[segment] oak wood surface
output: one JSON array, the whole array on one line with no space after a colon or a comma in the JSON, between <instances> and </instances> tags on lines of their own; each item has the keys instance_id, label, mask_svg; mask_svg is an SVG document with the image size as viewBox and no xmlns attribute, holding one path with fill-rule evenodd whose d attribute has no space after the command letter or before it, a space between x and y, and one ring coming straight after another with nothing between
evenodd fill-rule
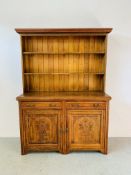
<instances>
[{"instance_id":1,"label":"oak wood surface","mask_svg":"<svg viewBox=\"0 0 131 175\"><path fill-rule=\"evenodd\" d=\"M104 116L103 115L103 111L97 110L88 110L90 111L84 110L69 110L67 116L68 114L68 128L70 128L69 131L69 144L70 150L73 150L73 148L77 149L86 149L94 147L97 145L97 147L104 147L103 142L103 120Z\"/></svg>"},{"instance_id":2,"label":"oak wood surface","mask_svg":"<svg viewBox=\"0 0 131 175\"><path fill-rule=\"evenodd\" d=\"M107 45L107 34L111 32L112 28L65 28L56 29L58 28L50 29L24 29L15 29L21 36L21 51L22 69L23 89L23 93L16 98L19 103L20 129L21 145L21 154L25 154L32 151L58 151L64 154L68 153L71 151L79 151L92 150L99 151L107 155L108 147L108 131L109 109L109 101L111 97L105 93L105 92Z\"/></svg>"},{"instance_id":3,"label":"oak wood surface","mask_svg":"<svg viewBox=\"0 0 131 175\"><path fill-rule=\"evenodd\" d=\"M22 101L28 101L33 100L35 101L54 100L52 101L57 100L91 100L96 101L94 100L98 101L96 100L107 101L111 99L111 97L110 96L103 92L31 92L29 93L25 93L17 97L17 100Z\"/></svg>"},{"instance_id":4,"label":"oak wood surface","mask_svg":"<svg viewBox=\"0 0 131 175\"><path fill-rule=\"evenodd\" d=\"M23 82L24 92L39 91L99 91L104 91L104 82L106 66L105 63L105 54L106 47L105 40L105 36L63 36L59 37L55 36L22 36L22 58Z\"/></svg>"}]
</instances>

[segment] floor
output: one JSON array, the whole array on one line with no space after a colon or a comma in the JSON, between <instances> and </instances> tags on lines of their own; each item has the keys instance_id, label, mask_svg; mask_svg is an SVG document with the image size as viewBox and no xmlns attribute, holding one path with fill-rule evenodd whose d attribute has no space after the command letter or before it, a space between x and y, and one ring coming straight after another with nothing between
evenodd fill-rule
<instances>
[{"instance_id":1,"label":"floor","mask_svg":"<svg viewBox=\"0 0 131 175\"><path fill-rule=\"evenodd\" d=\"M100 153L94 152L86 152L72 153L64 155L57 153L31 153L24 156L20 156L20 144L18 138L1 138L0 141L0 175L131 175L131 138L109 138L109 155L104 155Z\"/></svg>"}]
</instances>

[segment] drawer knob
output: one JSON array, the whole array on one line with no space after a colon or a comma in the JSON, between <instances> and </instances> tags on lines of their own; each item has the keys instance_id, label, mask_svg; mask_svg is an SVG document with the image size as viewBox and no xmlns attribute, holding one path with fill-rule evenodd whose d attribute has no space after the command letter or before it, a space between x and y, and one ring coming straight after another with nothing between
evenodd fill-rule
<instances>
[{"instance_id":1,"label":"drawer knob","mask_svg":"<svg viewBox=\"0 0 131 175\"><path fill-rule=\"evenodd\" d=\"M79 104L71 104L71 107L79 107Z\"/></svg>"},{"instance_id":2,"label":"drawer knob","mask_svg":"<svg viewBox=\"0 0 131 175\"><path fill-rule=\"evenodd\" d=\"M99 107L99 105L100 104L96 103L92 105L95 107Z\"/></svg>"},{"instance_id":3,"label":"drawer knob","mask_svg":"<svg viewBox=\"0 0 131 175\"><path fill-rule=\"evenodd\" d=\"M49 107L56 107L58 105L54 104L49 104Z\"/></svg>"},{"instance_id":4,"label":"drawer knob","mask_svg":"<svg viewBox=\"0 0 131 175\"><path fill-rule=\"evenodd\" d=\"M31 104L27 104L27 107L35 107L35 104L29 103Z\"/></svg>"}]
</instances>

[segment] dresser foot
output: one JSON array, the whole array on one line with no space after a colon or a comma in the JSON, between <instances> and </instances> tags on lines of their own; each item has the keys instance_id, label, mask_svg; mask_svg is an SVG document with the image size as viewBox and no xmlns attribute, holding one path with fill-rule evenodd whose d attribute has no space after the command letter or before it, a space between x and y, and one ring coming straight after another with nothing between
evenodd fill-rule
<instances>
[{"instance_id":1,"label":"dresser foot","mask_svg":"<svg viewBox=\"0 0 131 175\"><path fill-rule=\"evenodd\" d=\"M27 150L23 148L22 150L21 148L21 155L26 155L27 154Z\"/></svg>"},{"instance_id":2,"label":"dresser foot","mask_svg":"<svg viewBox=\"0 0 131 175\"><path fill-rule=\"evenodd\" d=\"M108 150L106 149L102 149L100 152L106 155L108 154Z\"/></svg>"}]
</instances>

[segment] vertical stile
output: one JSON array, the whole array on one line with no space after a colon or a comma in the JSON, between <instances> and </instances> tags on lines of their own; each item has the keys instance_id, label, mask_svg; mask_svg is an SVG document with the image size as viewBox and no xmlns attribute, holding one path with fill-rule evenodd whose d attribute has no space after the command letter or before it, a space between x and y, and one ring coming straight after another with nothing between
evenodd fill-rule
<instances>
[{"instance_id":1,"label":"vertical stile","mask_svg":"<svg viewBox=\"0 0 131 175\"><path fill-rule=\"evenodd\" d=\"M59 48L60 42L60 38L58 36L58 73L60 73L61 72L60 61L61 61L60 58L59 51L60 53ZM59 86L58 87L58 91L62 90L60 89L61 85L60 80L61 82L60 75L58 74L58 82Z\"/></svg>"},{"instance_id":2,"label":"vertical stile","mask_svg":"<svg viewBox=\"0 0 131 175\"><path fill-rule=\"evenodd\" d=\"M78 83L77 81L78 87L78 92L80 89L80 79L81 75L79 71L79 67L80 59L80 54L78 54L77 57L77 65L78 79ZM79 47L80 41L80 37L78 37L77 44L77 49L76 47L77 51L78 53L79 51Z\"/></svg>"},{"instance_id":3,"label":"vertical stile","mask_svg":"<svg viewBox=\"0 0 131 175\"><path fill-rule=\"evenodd\" d=\"M107 56L107 37L109 36L105 35L107 36L104 36L103 48L104 52L104 57L101 59L104 59L103 64L104 77L103 78L103 91L105 91L106 85L105 87L106 77L106 70Z\"/></svg>"},{"instance_id":4,"label":"vertical stile","mask_svg":"<svg viewBox=\"0 0 131 175\"><path fill-rule=\"evenodd\" d=\"M92 54L88 54L88 92L90 89L89 79L90 77L90 55ZM88 44L87 42L88 46L88 52L90 52L90 36L88 39Z\"/></svg>"},{"instance_id":5,"label":"vertical stile","mask_svg":"<svg viewBox=\"0 0 131 175\"><path fill-rule=\"evenodd\" d=\"M73 90L71 91L75 91L75 87L76 83L74 82L76 82L75 77L76 77L75 68L75 62L76 64L75 60L76 62L75 57L74 51L75 53L75 47L76 37L72 37L73 41L72 42L72 54L73 52L72 57L72 61L73 65L72 66L72 73L73 71L72 78L72 86Z\"/></svg>"},{"instance_id":6,"label":"vertical stile","mask_svg":"<svg viewBox=\"0 0 131 175\"><path fill-rule=\"evenodd\" d=\"M91 84L90 86L91 77L90 70L90 66L91 54L89 54L89 63L88 61L89 67L88 66L89 74L88 82L89 86L89 92L91 89ZM91 52L91 46L92 48L91 43L91 39L92 37L90 35L89 42L89 52Z\"/></svg>"},{"instance_id":7,"label":"vertical stile","mask_svg":"<svg viewBox=\"0 0 131 175\"><path fill-rule=\"evenodd\" d=\"M67 130L66 129L66 122L65 109L65 103L64 100L62 104L63 108L63 114L62 127L63 131ZM66 132L63 132L62 137L62 149L63 153L66 153Z\"/></svg>"},{"instance_id":8,"label":"vertical stile","mask_svg":"<svg viewBox=\"0 0 131 175\"><path fill-rule=\"evenodd\" d=\"M43 75L41 75L40 83L41 85L41 91L44 91L45 89L45 76ZM41 55L41 72L44 73L44 55ZM45 37L41 37L42 42L41 40L42 44L42 46L41 51L44 52L44 50L43 46L44 48L43 43L43 38Z\"/></svg>"},{"instance_id":9,"label":"vertical stile","mask_svg":"<svg viewBox=\"0 0 131 175\"><path fill-rule=\"evenodd\" d=\"M39 77L40 69L39 63L40 61L40 57L37 58L37 55L35 55L35 59L37 63L37 74L38 72L37 79L37 85L38 83L37 87L37 91L40 91L40 75ZM39 52L40 46L41 48L40 43L41 45L40 41L40 37L37 37L36 39L37 43L36 41L37 52Z\"/></svg>"},{"instance_id":10,"label":"vertical stile","mask_svg":"<svg viewBox=\"0 0 131 175\"><path fill-rule=\"evenodd\" d=\"M23 71L24 73L29 72L29 68L28 59L28 55L24 55L23 53ZM20 41L24 44L21 44L25 46L23 46L24 48L22 49L27 50L28 45L27 42L27 37L21 37L22 41Z\"/></svg>"},{"instance_id":11,"label":"vertical stile","mask_svg":"<svg viewBox=\"0 0 131 175\"><path fill-rule=\"evenodd\" d=\"M25 67L24 60L25 58L23 54L24 49L25 49L25 37L20 36L20 40L21 50L21 62L22 68L21 66L22 70L22 78L23 90L23 94L26 90L26 85L27 87L26 78L24 75L24 65ZM23 47L24 45L24 48L21 48Z\"/></svg>"},{"instance_id":12,"label":"vertical stile","mask_svg":"<svg viewBox=\"0 0 131 175\"><path fill-rule=\"evenodd\" d=\"M62 80L62 84L61 88L62 86L61 91L65 91L65 84L66 86L65 81L65 74L62 74L62 78L61 76ZM64 54L63 54L62 54L61 54L62 68L62 73L64 73L64 57L65 59ZM64 51L64 37L62 37L62 39L61 43L62 41L61 45L62 49L61 47L61 52L63 53Z\"/></svg>"},{"instance_id":13,"label":"vertical stile","mask_svg":"<svg viewBox=\"0 0 131 175\"><path fill-rule=\"evenodd\" d=\"M35 56L35 60L36 68L36 73L38 73L36 77L37 86L36 87L37 90L35 91L39 91L40 90L39 87L39 57L38 59L36 54ZM36 49L37 51L35 52L38 52L39 44L38 46L39 42L39 37L36 37Z\"/></svg>"}]
</instances>

